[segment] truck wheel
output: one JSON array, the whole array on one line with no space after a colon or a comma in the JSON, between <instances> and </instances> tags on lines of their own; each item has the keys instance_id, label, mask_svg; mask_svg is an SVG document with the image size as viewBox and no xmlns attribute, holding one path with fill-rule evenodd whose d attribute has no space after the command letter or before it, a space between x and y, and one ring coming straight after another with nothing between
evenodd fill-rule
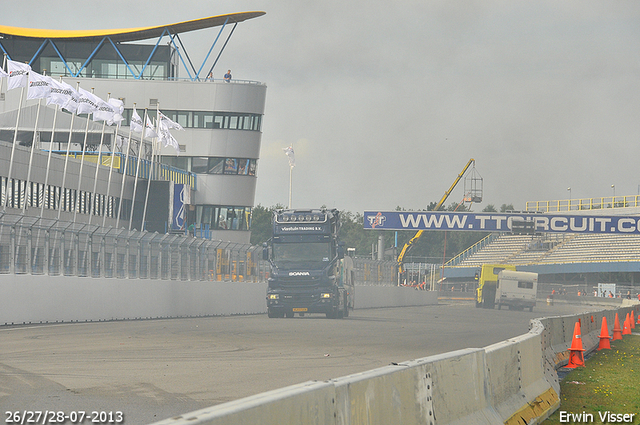
<instances>
[{"instance_id":1,"label":"truck wheel","mask_svg":"<svg viewBox=\"0 0 640 425\"><path fill-rule=\"evenodd\" d=\"M277 318L278 316L278 314L271 309L268 309L268 318Z\"/></svg>"},{"instance_id":2,"label":"truck wheel","mask_svg":"<svg viewBox=\"0 0 640 425\"><path fill-rule=\"evenodd\" d=\"M286 312L285 314L286 318L292 318L294 317L294 313L292 312Z\"/></svg>"},{"instance_id":3,"label":"truck wheel","mask_svg":"<svg viewBox=\"0 0 640 425\"><path fill-rule=\"evenodd\" d=\"M501 310L501 305L499 302L497 305L497 309L500 310Z\"/></svg>"},{"instance_id":4,"label":"truck wheel","mask_svg":"<svg viewBox=\"0 0 640 425\"><path fill-rule=\"evenodd\" d=\"M530 308L529 306L529 311L532 312L533 312L533 306L531 306Z\"/></svg>"},{"instance_id":5,"label":"truck wheel","mask_svg":"<svg viewBox=\"0 0 640 425\"><path fill-rule=\"evenodd\" d=\"M326 317L329 319L335 319L336 317L336 313L335 311L331 311L326 313Z\"/></svg>"}]
</instances>

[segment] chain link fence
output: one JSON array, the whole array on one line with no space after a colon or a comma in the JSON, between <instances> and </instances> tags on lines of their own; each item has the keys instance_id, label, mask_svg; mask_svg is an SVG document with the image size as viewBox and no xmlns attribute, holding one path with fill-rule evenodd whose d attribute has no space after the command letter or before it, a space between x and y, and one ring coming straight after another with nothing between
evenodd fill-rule
<instances>
[{"instance_id":1,"label":"chain link fence","mask_svg":"<svg viewBox=\"0 0 640 425\"><path fill-rule=\"evenodd\" d=\"M104 278L212 281L232 281L265 282L269 275L269 263L262 260L262 247L245 244L204 239L182 234L163 234L108 228L92 224L64 222L52 219L6 214L0 216L0 274L59 275ZM395 262L362 259L354 259L356 270L356 282L360 284L392 285L395 281Z\"/></svg>"}]
</instances>

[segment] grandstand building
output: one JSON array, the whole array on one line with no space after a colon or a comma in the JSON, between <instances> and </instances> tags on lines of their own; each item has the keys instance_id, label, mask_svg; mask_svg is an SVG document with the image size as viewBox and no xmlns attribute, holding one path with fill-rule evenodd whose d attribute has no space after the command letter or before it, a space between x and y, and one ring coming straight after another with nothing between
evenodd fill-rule
<instances>
[{"instance_id":1,"label":"grandstand building","mask_svg":"<svg viewBox=\"0 0 640 425\"><path fill-rule=\"evenodd\" d=\"M446 263L443 272L444 276L451 281L464 281L473 280L475 274L482 264L504 264L515 265L518 270L539 273L541 282L569 282L591 286L608 281L612 274L623 275L626 282L636 286L640 281L640 234L552 233L516 234L511 232L492 233ZM640 196L621 196L614 198L592 198L580 200L534 202L527 203L527 211L540 213L561 212L584 215L620 215L640 218Z\"/></svg>"},{"instance_id":2,"label":"grandstand building","mask_svg":"<svg viewBox=\"0 0 640 425\"><path fill-rule=\"evenodd\" d=\"M32 70L93 92L102 99L119 98L124 102L124 122L120 128L105 126L81 115L75 116L36 100L22 100L21 89L8 90L5 77L0 85L0 176L2 180L2 209L5 213L123 227L131 222L134 228L161 232L183 231L193 224L197 236L239 243L249 243L252 207L254 203L266 92L266 84L255 81L222 78L226 71L215 67L237 23L261 16L265 12L245 12L205 18L163 26L120 30L37 30L0 26L0 48L8 60L29 64ZM131 133L129 126L134 107L142 118L145 112L154 119L158 110L183 127L184 131L171 130L178 143L178 152L172 147L153 148L151 139L140 140L140 134L133 134L132 143L126 144ZM201 66L194 65L179 37L182 32L211 29L211 49ZM155 40L148 44L138 44L142 40Z\"/></svg>"}]
</instances>

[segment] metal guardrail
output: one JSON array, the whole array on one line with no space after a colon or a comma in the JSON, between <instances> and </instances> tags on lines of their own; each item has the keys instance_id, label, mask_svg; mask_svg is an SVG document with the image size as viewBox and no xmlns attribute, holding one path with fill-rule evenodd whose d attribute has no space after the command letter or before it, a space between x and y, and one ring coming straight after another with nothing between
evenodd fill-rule
<instances>
[{"instance_id":1,"label":"metal guardrail","mask_svg":"<svg viewBox=\"0 0 640 425\"><path fill-rule=\"evenodd\" d=\"M573 211L601 209L614 208L640 207L640 195L622 196L617 196L613 196L596 198L585 198L543 201L527 201L525 210L531 212L550 212Z\"/></svg>"},{"instance_id":2,"label":"metal guardrail","mask_svg":"<svg viewBox=\"0 0 640 425\"><path fill-rule=\"evenodd\" d=\"M473 254L477 252L486 246L499 236L495 233L491 233L473 245L465 250L461 252L451 259L446 262L445 266L450 267L457 266L468 257Z\"/></svg>"},{"instance_id":3,"label":"metal guardrail","mask_svg":"<svg viewBox=\"0 0 640 425\"><path fill-rule=\"evenodd\" d=\"M269 264L262 260L262 246L197 238L183 234L163 234L102 227L98 225L68 222L51 219L8 214L0 215L0 274L56 275L104 278L213 281L232 281L265 282L269 275ZM394 263L362 259L355 259L356 269L356 282L366 284L391 284L394 280Z\"/></svg>"}]
</instances>

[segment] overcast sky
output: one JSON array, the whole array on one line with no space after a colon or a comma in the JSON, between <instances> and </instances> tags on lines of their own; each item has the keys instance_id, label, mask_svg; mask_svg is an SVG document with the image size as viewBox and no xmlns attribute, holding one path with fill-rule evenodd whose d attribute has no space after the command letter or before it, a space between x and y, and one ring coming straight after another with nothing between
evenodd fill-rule
<instances>
[{"instance_id":1,"label":"overcast sky","mask_svg":"<svg viewBox=\"0 0 640 425\"><path fill-rule=\"evenodd\" d=\"M293 175L293 207L327 206L352 211L425 208L429 202L438 201L470 158L476 158L476 170L484 178L484 202L472 208L477 211L489 204L511 203L524 210L526 201L568 199L570 186L572 199L613 195L637 195L640 190L640 124L640 4L637 0L607 1L368 1L244 0L228 1L176 0L132 1L23 0L3 9L0 25L54 29L105 29L158 25L228 13L261 10L267 15L239 24L217 66L216 78L232 68L234 78L262 81L268 85L255 204L288 204L289 166L283 148L292 144L297 157ZM200 64L217 33L215 28L181 36L195 62ZM446 203L459 202L464 197L462 182Z\"/></svg>"}]
</instances>

